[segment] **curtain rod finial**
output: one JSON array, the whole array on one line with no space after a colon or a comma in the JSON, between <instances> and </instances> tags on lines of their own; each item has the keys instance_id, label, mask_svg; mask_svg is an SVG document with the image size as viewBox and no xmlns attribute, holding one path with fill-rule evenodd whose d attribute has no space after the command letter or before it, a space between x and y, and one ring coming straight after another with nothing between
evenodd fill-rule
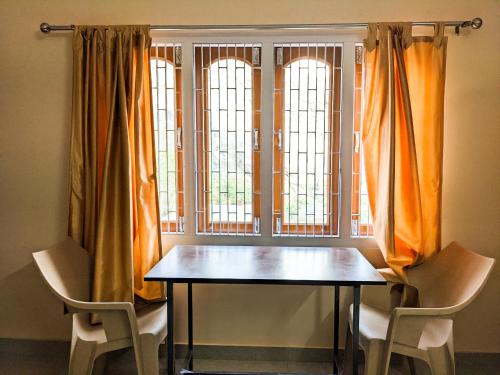
<instances>
[{"instance_id":1,"label":"curtain rod finial","mask_svg":"<svg viewBox=\"0 0 500 375\"><path fill-rule=\"evenodd\" d=\"M475 30L476 30L482 27L483 21L481 18L477 17L469 21L465 21L460 24L455 25L455 34L458 35L460 34L460 29L463 28L467 28L469 27Z\"/></svg>"},{"instance_id":2,"label":"curtain rod finial","mask_svg":"<svg viewBox=\"0 0 500 375\"><path fill-rule=\"evenodd\" d=\"M477 29L481 28L481 27L483 23L482 19L478 17L477 17L471 20L471 26L473 29Z\"/></svg>"},{"instance_id":3,"label":"curtain rod finial","mask_svg":"<svg viewBox=\"0 0 500 375\"><path fill-rule=\"evenodd\" d=\"M46 34L50 33L51 29L50 25L47 23L45 22L40 24L40 28L41 32L45 33Z\"/></svg>"}]
</instances>

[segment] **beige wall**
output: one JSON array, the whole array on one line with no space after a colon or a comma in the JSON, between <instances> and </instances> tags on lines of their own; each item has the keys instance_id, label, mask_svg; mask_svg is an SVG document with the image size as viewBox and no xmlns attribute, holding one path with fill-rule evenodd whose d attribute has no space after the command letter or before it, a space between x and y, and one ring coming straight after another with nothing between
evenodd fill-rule
<instances>
[{"instance_id":1,"label":"beige wall","mask_svg":"<svg viewBox=\"0 0 500 375\"><path fill-rule=\"evenodd\" d=\"M69 339L69 320L62 316L62 307L42 284L31 263L31 251L52 244L64 237L66 229L69 124L71 99L71 36L65 32L43 37L38 30L39 22L92 24L183 23L203 24L254 23L319 23L332 22L467 19L476 16L482 17L485 23L482 30L449 39L446 92L443 218L443 245L454 239L486 255L496 257L500 254L500 123L500 57L497 40L500 33L498 1L437 1L421 0L412 2L355 0L207 1L53 1L2 0L0 10L0 172L0 337L48 339ZM330 345L332 291L326 288L244 286L196 286L195 326L198 342L216 344L325 347ZM500 269L498 265L489 283L477 301L458 316L455 335L457 351L500 352ZM176 289L178 305L177 339L185 342L184 298L185 288ZM201 242L206 238L178 237L164 238L167 248L176 242ZM252 243L272 243L271 237L263 236ZM332 240L332 244L348 244L350 241ZM368 243L354 242L361 248L370 247ZM348 303L349 295L343 295L343 306Z\"/></svg>"}]
</instances>

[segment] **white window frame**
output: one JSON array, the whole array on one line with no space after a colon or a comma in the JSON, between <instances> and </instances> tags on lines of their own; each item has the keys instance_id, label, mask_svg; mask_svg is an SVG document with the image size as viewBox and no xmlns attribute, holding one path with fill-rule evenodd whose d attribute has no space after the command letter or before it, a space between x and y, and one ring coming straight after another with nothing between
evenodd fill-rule
<instances>
[{"instance_id":1,"label":"white window frame","mask_svg":"<svg viewBox=\"0 0 500 375\"><path fill-rule=\"evenodd\" d=\"M184 164L185 220L183 240L187 243L260 245L265 244L278 245L376 247L374 238L351 238L351 201L353 130L354 78L355 44L361 42L363 34L355 31L344 32L309 30L221 30L215 31L197 30L180 30L176 31L151 31L154 42L159 42L181 44L183 56L182 73L183 77L184 153ZM340 151L341 155L340 178L340 198L339 231L338 236L322 238L298 237L285 238L272 236L272 201L273 189L272 185L273 131L273 123L274 43L300 43L343 43L343 64ZM261 59L262 73L261 99L262 103L261 134L261 203L260 236L239 237L229 234L222 236L213 236L205 234L197 234L195 213L196 179L194 169L195 147L193 81L194 68L193 59L193 45L202 43L260 43L262 47Z\"/></svg>"},{"instance_id":2,"label":"white window frame","mask_svg":"<svg viewBox=\"0 0 500 375\"><path fill-rule=\"evenodd\" d=\"M279 204L280 212L273 212L273 220L275 220L273 228L273 236L278 237L322 237L339 238L339 232L332 234L322 233L322 230L313 229L308 231L303 223L285 223L283 219L285 214L283 203ZM329 212L329 224L325 225L321 225L322 229L325 227L331 231L335 228L339 228L341 200L342 200L342 189L339 189L338 194L332 194L330 190L324 193L330 201L327 211ZM275 48L282 48L295 47L310 48L316 44L321 45L322 42L308 42L305 44L302 42L287 43L274 43ZM344 48L344 42L330 41L323 46L319 46L319 51L323 48ZM338 164L338 176L326 177L330 179L329 184L333 185L334 181L340 184L341 180L341 166ZM340 67L332 66L330 74L335 75L335 70L340 69L343 73L343 50L341 56ZM342 81L343 77L341 75L340 86L340 113L342 116ZM333 102L335 99L336 94L334 93L335 87L331 87L332 92L330 98L333 112L334 106ZM341 145L341 130L338 136L340 144L339 149L340 153L339 158L341 163L342 156ZM330 212L335 205L333 201L335 199L338 204L338 209L336 213ZM332 112L331 125L331 131L334 127L333 121L335 116ZM333 142L327 149L330 153L334 148ZM274 200L276 194L273 194L273 211L276 207ZM284 227L288 224L288 231L277 227ZM333 60L332 64L336 63L336 58L332 55ZM276 187L274 185L275 180L273 177L273 192ZM273 154L273 169L275 165L274 154ZM294 231L290 231L290 226L295 227ZM273 90L281 90L273 85ZM340 131L343 123L339 123L339 129ZM279 226L275 217L279 217ZM336 167L329 166L333 171ZM279 191L280 196L285 191ZM274 79L275 71L273 71L273 83ZM278 171L273 171L273 176ZM312 227L317 227L316 222ZM273 130L277 125L273 124ZM277 65L273 65L274 70ZM307 226L312 226L310 222ZM273 111L275 107L273 102ZM300 229L304 225L304 229ZM335 86L335 80L333 82Z\"/></svg>"},{"instance_id":3,"label":"white window frame","mask_svg":"<svg viewBox=\"0 0 500 375\"><path fill-rule=\"evenodd\" d=\"M180 46L173 43L168 43L154 42L151 47L150 65L152 70L151 83L156 80L156 87L152 85L153 89L152 98L154 112L152 116L155 123L155 144L157 148L155 152L156 166L158 169L157 177L158 187L158 202L161 213L162 206L161 193L167 194L167 206L169 201L168 197L169 193L168 181L172 178L168 175L174 173L174 180L176 203L175 211L171 211L167 208L167 220L163 220L160 214L160 223L161 233L174 234L184 234L184 192L181 186L183 181L183 171L178 171L179 164L183 167L183 141L182 106L178 106L178 99L177 74L182 64L182 50ZM166 103L168 95L168 90L173 90L173 111L174 115L173 122L173 130L167 128L168 114L166 104L164 110L166 124L165 132L172 132L174 137L175 169L172 171L167 168L166 174L159 170L161 165L159 155L161 151L157 150L160 143L160 128L159 103L157 103L156 111L153 103L163 97ZM165 86L168 82L167 73L167 65L171 65L173 70L173 87L165 87L165 95L159 95L159 68L156 64L162 59L165 66L164 81ZM166 56L161 57L156 55L167 54L167 50L172 53L172 61L168 61ZM162 176L166 181L167 186L166 190L161 190L162 180ZM175 220L170 220L170 214L175 212ZM165 146L168 150L168 139L165 139ZM164 163L167 166L168 160L167 154ZM155 61L156 68L151 67ZM156 95L153 93L156 88ZM180 80L182 83L182 74Z\"/></svg>"},{"instance_id":4,"label":"white window frame","mask_svg":"<svg viewBox=\"0 0 500 375\"><path fill-rule=\"evenodd\" d=\"M195 183L196 193L196 226L198 235L247 236L260 236L260 214L255 215L260 211L260 198L261 190L256 184L254 172L262 167L259 162L261 150L260 143L260 108L257 108L252 97L252 107L249 112L252 120L249 124L252 129L248 134L246 128L244 134L253 145L246 155L250 157L252 173L251 184L251 193L252 198L250 211L245 211L245 216L251 214L251 220L247 222L213 220L213 215L210 215L212 199L208 203L205 196L206 191L201 191L204 185L200 183L200 174L206 173L208 178L212 180L210 167L205 171L206 166L197 165L201 154L206 153L202 145L197 142L206 136L205 129L196 129L200 125L206 120L193 118L197 122L193 126L200 137L195 135L195 150L196 156L195 167L196 179ZM260 72L260 53L261 47L260 43L221 43L211 42L209 43L193 43L193 54L196 49L202 51L206 49L215 49L216 56L231 53L234 47L243 48L250 51L243 54L247 59L251 72L248 78L253 82L250 95L254 96L255 90L254 83L256 74L258 74L259 88L261 83ZM204 113L207 109L212 115L212 109L209 103L206 109L194 100L192 109L197 113ZM203 76L199 66L193 65L193 81L197 75ZM193 89L204 91L202 96L206 95L210 87L210 82L207 87L193 87ZM254 53L257 48L256 62L254 62ZM258 113L259 123L254 122ZM207 126L212 123L209 119ZM258 94L262 97L262 90ZM214 55L209 53L210 58ZM200 194L203 198L199 200ZM222 208L220 204L218 211ZM207 94L211 98L211 93ZM258 165L253 164L257 161ZM211 195L212 191L207 192ZM203 57L200 62L203 63ZM221 115L219 112L219 120Z\"/></svg>"}]
</instances>

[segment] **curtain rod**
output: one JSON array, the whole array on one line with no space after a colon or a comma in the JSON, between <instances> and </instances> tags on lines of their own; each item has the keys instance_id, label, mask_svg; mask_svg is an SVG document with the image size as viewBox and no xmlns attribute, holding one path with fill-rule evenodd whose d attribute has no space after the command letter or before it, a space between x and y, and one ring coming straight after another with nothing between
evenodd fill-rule
<instances>
[{"instance_id":1,"label":"curtain rod","mask_svg":"<svg viewBox=\"0 0 500 375\"><path fill-rule=\"evenodd\" d=\"M150 25L150 30L261 30L286 29L290 30L303 29L318 29L341 28L364 28L368 26L368 23L330 23L326 24L271 24L249 25ZM447 27L454 27L457 35L459 34L461 28L467 28L478 29L482 26L483 22L481 18L477 17L471 20L461 21L445 21L444 24ZM71 31L75 29L75 25L52 25L44 22L40 24L40 31L47 34L53 31ZM436 22L412 22L412 26L435 26Z\"/></svg>"}]
</instances>

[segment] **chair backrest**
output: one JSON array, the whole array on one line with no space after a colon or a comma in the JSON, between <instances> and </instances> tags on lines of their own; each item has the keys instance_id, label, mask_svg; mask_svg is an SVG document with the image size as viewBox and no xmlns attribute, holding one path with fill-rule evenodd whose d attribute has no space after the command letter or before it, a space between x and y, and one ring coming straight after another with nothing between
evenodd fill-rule
<instances>
[{"instance_id":1,"label":"chair backrest","mask_svg":"<svg viewBox=\"0 0 500 375\"><path fill-rule=\"evenodd\" d=\"M49 249L33 253L33 258L45 281L54 293L65 303L72 305L72 300L87 302L89 301L90 281L89 254L70 238L66 240Z\"/></svg>"},{"instance_id":2,"label":"chair backrest","mask_svg":"<svg viewBox=\"0 0 500 375\"><path fill-rule=\"evenodd\" d=\"M77 312L80 325L85 325L81 322L88 321L88 313L93 312L96 316L97 320L102 321L107 340L111 341L131 338L133 334L136 339L137 328L135 322L133 328L127 310L119 309L112 303L90 301L90 258L86 250L82 249L76 242L68 238L50 249L33 253L33 257L45 281L54 293L70 308L70 312ZM129 303L132 310L132 304Z\"/></svg>"},{"instance_id":3,"label":"chair backrest","mask_svg":"<svg viewBox=\"0 0 500 375\"><path fill-rule=\"evenodd\" d=\"M455 242L451 242L447 247L423 264L407 270L408 283L418 288L420 307L439 308L452 308L453 312L459 311L469 304L479 293L485 284L495 263L495 259L483 256L465 249Z\"/></svg>"}]
</instances>

